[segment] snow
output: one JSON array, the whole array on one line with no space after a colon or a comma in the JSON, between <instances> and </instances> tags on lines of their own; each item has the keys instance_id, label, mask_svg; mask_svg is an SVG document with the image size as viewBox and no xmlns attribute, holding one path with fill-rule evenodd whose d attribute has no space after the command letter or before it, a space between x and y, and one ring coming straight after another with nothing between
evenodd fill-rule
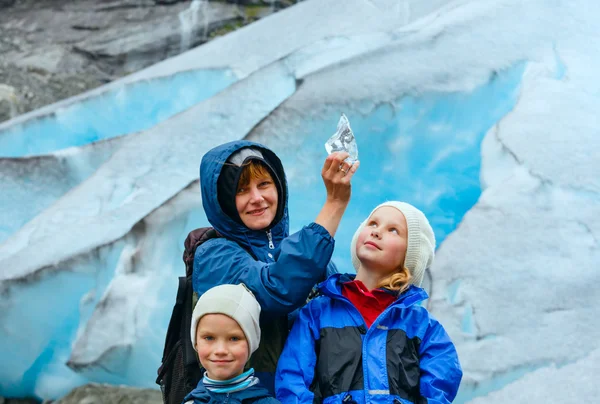
<instances>
[{"instance_id":1,"label":"snow","mask_svg":"<svg viewBox=\"0 0 600 404\"><path fill-rule=\"evenodd\" d=\"M15 155L0 160L0 223L0 358L0 395L56 398L86 380L153 387L179 274L183 274L182 243L188 231L207 224L202 212L197 174L200 157L215 144L246 137L270 145L284 161L290 187L291 230L295 230L314 219L325 196L319 173L325 154L324 147L342 112L348 116L358 143L361 167L353 183L353 198L337 234L334 258L340 269L350 271L348 247L357 224L383 199L404 199L422 208L433 223L439 246L435 263L424 283L431 296L426 305L445 326L457 347L465 375L456 403L537 402L586 402L599 391L590 379L598 373L600 318L597 293L600 231L600 189L596 119L600 93L596 76L600 61L599 51L587 44L598 42L600 5L589 1L499 0L472 1L309 0L102 88L1 124L0 135L24 130L1 145ZM77 131L52 145L36 145L40 134L26 129L62 116L61 124L78 124L73 115L54 113L71 109L93 118L101 99L116 103L115 93L128 99L119 114L151 95L166 83L172 83L183 72L203 71L232 72L217 91L183 103L175 113L149 113L134 126L101 127L96 142ZM23 139L40 149L23 149Z\"/></svg>"}]
</instances>

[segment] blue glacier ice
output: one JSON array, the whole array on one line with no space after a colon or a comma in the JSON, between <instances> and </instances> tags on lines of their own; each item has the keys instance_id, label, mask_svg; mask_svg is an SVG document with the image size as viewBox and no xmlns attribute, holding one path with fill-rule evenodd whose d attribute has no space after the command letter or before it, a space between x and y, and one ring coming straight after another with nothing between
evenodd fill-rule
<instances>
[{"instance_id":1,"label":"blue glacier ice","mask_svg":"<svg viewBox=\"0 0 600 404\"><path fill-rule=\"evenodd\" d=\"M57 109L47 116L32 119L19 125L0 125L0 157L18 157L45 154L69 147L76 147L126 134L145 130L166 119L212 96L235 82L237 78L230 70L205 70L185 71L166 77L143 80L103 92Z\"/></svg>"},{"instance_id":2,"label":"blue glacier ice","mask_svg":"<svg viewBox=\"0 0 600 404\"><path fill-rule=\"evenodd\" d=\"M494 124L512 109L517 99L523 68L521 63L491 77L487 83L467 93L429 93L418 96L405 96L366 111L356 111L348 115L359 146L360 172L353 182L355 196L345 215L341 230L336 236L335 260L340 269L352 270L348 247L355 230L368 212L384 200L406 200L421 208L431 221L439 244L460 222L465 212L469 210L478 199L481 191L479 178L480 166L480 145L484 135ZM291 150L282 148L280 155L290 175L290 206L292 227L299 228L315 217L325 197L324 190L319 181L323 155L321 139L336 126L336 114L325 117L302 122L301 127L295 134L302 141ZM342 104L327 107L333 110L345 111L348 107Z\"/></svg>"},{"instance_id":3,"label":"blue glacier ice","mask_svg":"<svg viewBox=\"0 0 600 404\"><path fill-rule=\"evenodd\" d=\"M182 242L191 229L208 224L202 210L197 174L202 154L219 143L244 138L266 143L282 157L289 179L292 232L314 219L325 196L319 173L326 154L322 145L333 132L341 112L347 114L359 145L361 167L353 182L353 197L336 236L335 260L341 270L350 270L349 243L358 223L384 199L404 199L422 208L432 222L438 241L436 260L426 278L427 308L443 323L457 347L465 375L456 403L489 403L588 402L600 394L596 380L599 355L600 317L597 264L600 260L600 189L596 114L600 103L600 85L597 80L600 51L585 44L600 41L600 5L587 1L353 0L309 0L90 93L19 117L0 126L0 302L0 395L55 398L88 381L153 387L178 277L182 272ZM63 137L43 137L59 124L66 129ZM213 89L198 95L194 88ZM114 126L101 117L111 115Z\"/></svg>"},{"instance_id":4,"label":"blue glacier ice","mask_svg":"<svg viewBox=\"0 0 600 404\"><path fill-rule=\"evenodd\" d=\"M0 187L3 191L0 195L0 205L6 208L0 210L0 243L8 237L66 193L93 174L112 154L117 148L123 138L114 138L109 140L97 142L77 149L71 149L48 155L13 158L0 158ZM12 206L18 206L20 209L8 209ZM30 195L37 195L33 199Z\"/></svg>"}]
</instances>

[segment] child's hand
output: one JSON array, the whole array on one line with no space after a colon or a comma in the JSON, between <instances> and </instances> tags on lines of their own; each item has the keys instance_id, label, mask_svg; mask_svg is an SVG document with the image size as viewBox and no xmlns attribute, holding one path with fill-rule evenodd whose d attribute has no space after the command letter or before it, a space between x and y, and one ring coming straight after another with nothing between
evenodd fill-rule
<instances>
[{"instance_id":1,"label":"child's hand","mask_svg":"<svg viewBox=\"0 0 600 404\"><path fill-rule=\"evenodd\" d=\"M327 192L327 200L330 202L339 202L345 204L349 202L351 194L351 179L361 163L357 160L353 165L343 161L350 155L346 152L334 152L326 158L322 171L322 176Z\"/></svg>"}]
</instances>

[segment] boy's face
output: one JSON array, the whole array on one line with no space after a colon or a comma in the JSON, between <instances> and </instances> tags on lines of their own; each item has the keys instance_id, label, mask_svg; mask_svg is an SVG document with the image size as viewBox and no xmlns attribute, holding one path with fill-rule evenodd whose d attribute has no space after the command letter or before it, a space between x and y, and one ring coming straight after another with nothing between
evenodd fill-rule
<instances>
[{"instance_id":1,"label":"boy's face","mask_svg":"<svg viewBox=\"0 0 600 404\"><path fill-rule=\"evenodd\" d=\"M403 214L397 209L389 206L385 206L376 210L369 218L365 226L358 236L356 246L356 252L357 256L361 262L361 270L373 271L382 276L388 276L397 271L404 263L408 241L408 232L406 220Z\"/></svg>"},{"instance_id":2,"label":"boy's face","mask_svg":"<svg viewBox=\"0 0 600 404\"><path fill-rule=\"evenodd\" d=\"M265 174L258 178L251 178L249 182L246 186L239 187L236 196L236 207L240 218L246 227L252 230L261 230L267 228L272 222L277 214L278 198L278 191L272 178L269 174Z\"/></svg>"},{"instance_id":3,"label":"boy's face","mask_svg":"<svg viewBox=\"0 0 600 404\"><path fill-rule=\"evenodd\" d=\"M243 373L244 367L249 358L249 348L245 335L237 322L228 316L221 314L207 314L200 319L196 332L196 347L202 366L206 369L208 377L215 380L227 380L237 376Z\"/></svg>"}]
</instances>

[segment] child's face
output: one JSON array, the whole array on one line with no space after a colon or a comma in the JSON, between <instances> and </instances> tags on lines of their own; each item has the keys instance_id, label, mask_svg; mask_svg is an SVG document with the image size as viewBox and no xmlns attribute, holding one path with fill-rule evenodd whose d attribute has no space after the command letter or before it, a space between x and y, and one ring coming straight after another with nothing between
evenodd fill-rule
<instances>
[{"instance_id":1,"label":"child's face","mask_svg":"<svg viewBox=\"0 0 600 404\"><path fill-rule=\"evenodd\" d=\"M270 225L276 216L278 203L278 191L272 178L268 173L258 178L251 178L247 186L239 187L236 196L236 206L239 216L246 227L252 230L260 230L264 229Z\"/></svg>"},{"instance_id":2,"label":"child's face","mask_svg":"<svg viewBox=\"0 0 600 404\"><path fill-rule=\"evenodd\" d=\"M378 275L386 276L390 275L396 271L403 265L406 253L408 238L407 224L404 215L397 209L389 206L385 206L376 210L369 218L366 225L359 234L356 245L356 253L361 263L360 270L375 271Z\"/></svg>"},{"instance_id":3,"label":"child's face","mask_svg":"<svg viewBox=\"0 0 600 404\"><path fill-rule=\"evenodd\" d=\"M196 331L196 347L201 364L206 369L208 377L215 380L227 380L237 376L243 373L244 367L249 357L249 352L248 343L244 333L237 322L228 316L221 314L207 314L201 318Z\"/></svg>"}]
</instances>

